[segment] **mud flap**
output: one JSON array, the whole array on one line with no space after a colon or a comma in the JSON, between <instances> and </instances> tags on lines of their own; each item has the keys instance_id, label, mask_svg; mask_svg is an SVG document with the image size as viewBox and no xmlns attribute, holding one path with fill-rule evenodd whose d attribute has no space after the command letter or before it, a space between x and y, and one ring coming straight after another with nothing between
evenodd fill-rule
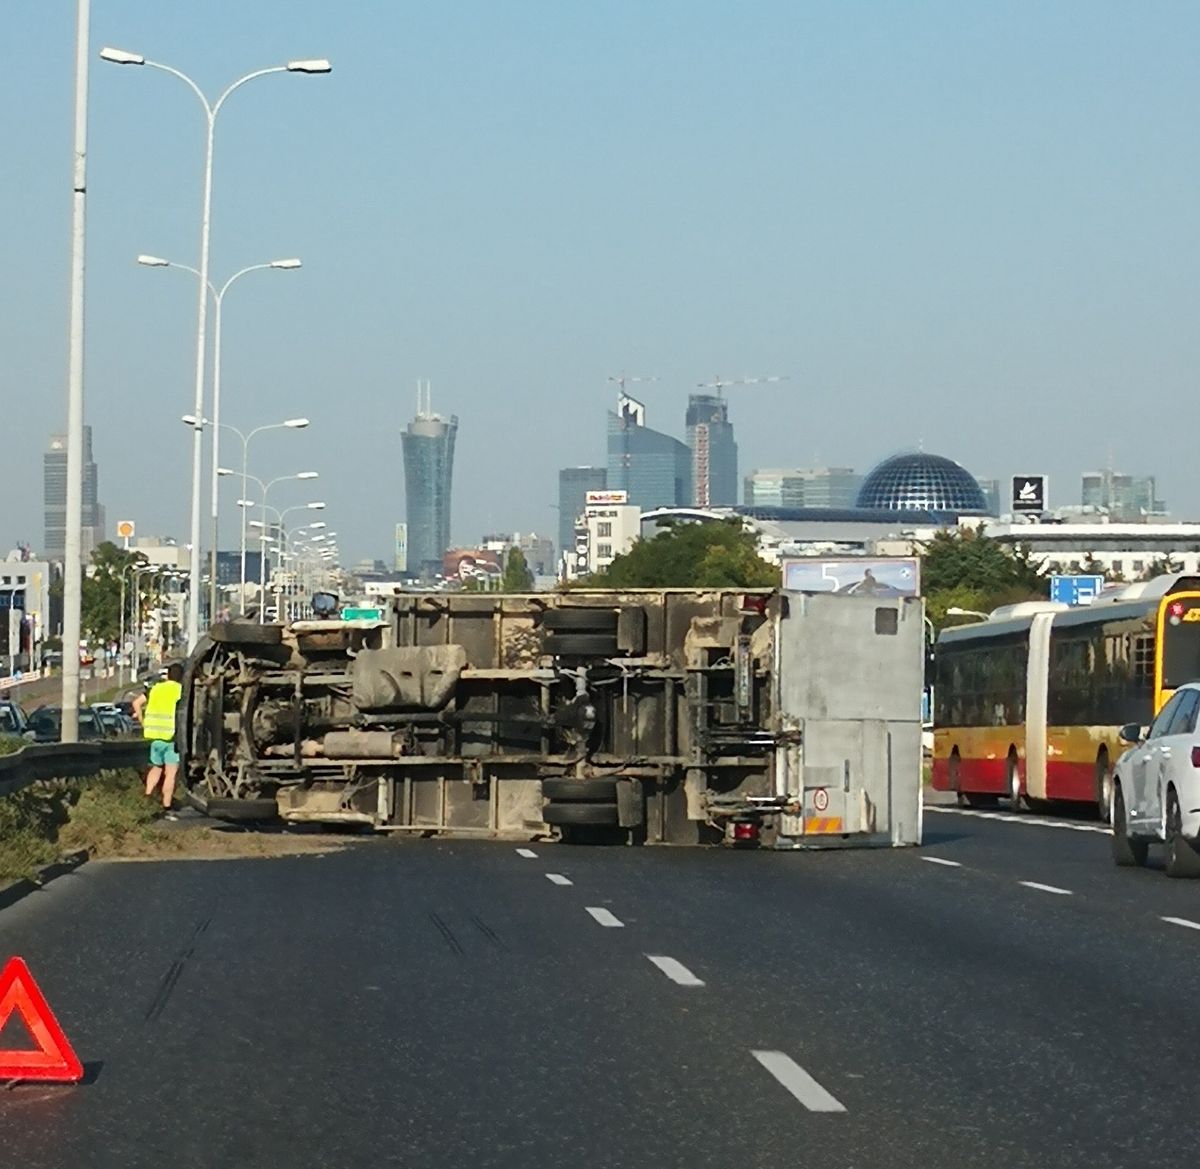
<instances>
[{"instance_id":1,"label":"mud flap","mask_svg":"<svg viewBox=\"0 0 1200 1169\"><path fill-rule=\"evenodd\" d=\"M639 827L645 822L645 802L642 781L634 778L619 778L615 783L619 825L626 828Z\"/></svg>"}]
</instances>

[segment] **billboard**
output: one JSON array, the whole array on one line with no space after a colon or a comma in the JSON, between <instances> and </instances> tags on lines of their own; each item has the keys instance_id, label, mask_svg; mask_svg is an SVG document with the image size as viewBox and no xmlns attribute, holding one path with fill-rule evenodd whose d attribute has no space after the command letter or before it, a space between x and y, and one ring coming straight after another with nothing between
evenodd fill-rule
<instances>
[{"instance_id":1,"label":"billboard","mask_svg":"<svg viewBox=\"0 0 1200 1169\"><path fill-rule=\"evenodd\" d=\"M628 492L624 490L588 490L585 496L586 506L625 505L628 501Z\"/></svg>"},{"instance_id":2,"label":"billboard","mask_svg":"<svg viewBox=\"0 0 1200 1169\"><path fill-rule=\"evenodd\" d=\"M1011 504L1013 513L1041 513L1047 509L1047 489L1048 477L1044 475L1013 476Z\"/></svg>"},{"instance_id":3,"label":"billboard","mask_svg":"<svg viewBox=\"0 0 1200 1169\"><path fill-rule=\"evenodd\" d=\"M407 523L397 523L395 527L393 568L398 573L407 573Z\"/></svg>"},{"instance_id":4,"label":"billboard","mask_svg":"<svg viewBox=\"0 0 1200 1169\"><path fill-rule=\"evenodd\" d=\"M788 590L812 592L833 592L850 595L886 597L914 596L920 593L920 560L914 557L877 558L859 557L806 558L784 558L781 565L783 587Z\"/></svg>"}]
</instances>

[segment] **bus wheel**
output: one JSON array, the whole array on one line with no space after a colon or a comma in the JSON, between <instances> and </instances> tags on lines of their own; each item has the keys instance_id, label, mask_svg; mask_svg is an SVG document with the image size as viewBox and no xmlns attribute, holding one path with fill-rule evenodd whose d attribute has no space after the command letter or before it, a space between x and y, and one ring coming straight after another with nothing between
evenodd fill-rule
<instances>
[{"instance_id":1,"label":"bus wheel","mask_svg":"<svg viewBox=\"0 0 1200 1169\"><path fill-rule=\"evenodd\" d=\"M1200 875L1200 856L1192 842L1186 839L1182 832L1181 810L1176 792L1172 787L1168 793L1166 833L1166 872L1169 877L1181 878L1194 878Z\"/></svg>"},{"instance_id":2,"label":"bus wheel","mask_svg":"<svg viewBox=\"0 0 1200 1169\"><path fill-rule=\"evenodd\" d=\"M1143 839L1131 838L1128 833L1125 805L1122 791L1119 785L1115 784L1112 805L1112 821L1111 850L1114 863L1121 867L1145 866L1148 856L1149 842Z\"/></svg>"},{"instance_id":3,"label":"bus wheel","mask_svg":"<svg viewBox=\"0 0 1200 1169\"><path fill-rule=\"evenodd\" d=\"M960 793L960 801L970 808L980 809L997 807L998 798L995 794L983 793Z\"/></svg>"},{"instance_id":4,"label":"bus wheel","mask_svg":"<svg viewBox=\"0 0 1200 1169\"><path fill-rule=\"evenodd\" d=\"M1018 813L1022 806L1022 800L1020 788L1020 775L1018 761L1015 754L1009 754L1007 764L1008 791L1011 810Z\"/></svg>"},{"instance_id":5,"label":"bus wheel","mask_svg":"<svg viewBox=\"0 0 1200 1169\"><path fill-rule=\"evenodd\" d=\"M1111 823L1112 813L1113 787L1113 776L1109 764L1109 758L1107 750L1102 748L1097 757L1096 766L1096 792L1099 817L1103 823Z\"/></svg>"}]
</instances>

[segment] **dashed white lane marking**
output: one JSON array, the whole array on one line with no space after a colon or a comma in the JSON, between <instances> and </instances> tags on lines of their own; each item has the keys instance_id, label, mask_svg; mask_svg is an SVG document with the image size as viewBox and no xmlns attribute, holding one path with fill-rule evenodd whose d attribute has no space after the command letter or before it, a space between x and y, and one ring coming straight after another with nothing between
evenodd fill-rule
<instances>
[{"instance_id":1,"label":"dashed white lane marking","mask_svg":"<svg viewBox=\"0 0 1200 1169\"><path fill-rule=\"evenodd\" d=\"M645 956L668 977L674 982L684 987L703 987L706 983L697 977L681 963L671 957L651 955Z\"/></svg>"},{"instance_id":2,"label":"dashed white lane marking","mask_svg":"<svg viewBox=\"0 0 1200 1169\"><path fill-rule=\"evenodd\" d=\"M845 1107L789 1056L779 1051L756 1051L751 1052L755 1059L771 1074L807 1109L814 1112L846 1112Z\"/></svg>"},{"instance_id":3,"label":"dashed white lane marking","mask_svg":"<svg viewBox=\"0 0 1200 1169\"><path fill-rule=\"evenodd\" d=\"M596 922L602 926L613 928L619 927L623 927L624 923L608 910L602 907L586 907L586 912L593 917Z\"/></svg>"},{"instance_id":4,"label":"dashed white lane marking","mask_svg":"<svg viewBox=\"0 0 1200 1169\"><path fill-rule=\"evenodd\" d=\"M561 874L555 873L547 873L545 877L555 885L564 886L568 886L572 885L572 881Z\"/></svg>"},{"instance_id":5,"label":"dashed white lane marking","mask_svg":"<svg viewBox=\"0 0 1200 1169\"><path fill-rule=\"evenodd\" d=\"M922 856L918 858L924 862L950 867L962 867L960 862L933 856Z\"/></svg>"},{"instance_id":6,"label":"dashed white lane marking","mask_svg":"<svg viewBox=\"0 0 1200 1169\"><path fill-rule=\"evenodd\" d=\"M1064 888L1032 881L1018 881L1021 885L1035 890L1058 895L1073 895L1073 891Z\"/></svg>"},{"instance_id":7,"label":"dashed white lane marking","mask_svg":"<svg viewBox=\"0 0 1200 1169\"><path fill-rule=\"evenodd\" d=\"M1160 919L1167 923L1195 930L1200 930L1200 923L1187 919L1171 916L1164 916Z\"/></svg>"},{"instance_id":8,"label":"dashed white lane marking","mask_svg":"<svg viewBox=\"0 0 1200 1169\"><path fill-rule=\"evenodd\" d=\"M518 848L514 851L521 857L532 859L537 857L537 853L532 850L527 848Z\"/></svg>"},{"instance_id":9,"label":"dashed white lane marking","mask_svg":"<svg viewBox=\"0 0 1200 1169\"><path fill-rule=\"evenodd\" d=\"M957 815L1015 823L1030 826L1038 826L1072 831L1096 833L1110 835L1109 826L1098 824L1084 824L1058 820L1035 816L1001 812L992 812L963 808L935 805L925 805L924 811L936 813Z\"/></svg>"}]
</instances>

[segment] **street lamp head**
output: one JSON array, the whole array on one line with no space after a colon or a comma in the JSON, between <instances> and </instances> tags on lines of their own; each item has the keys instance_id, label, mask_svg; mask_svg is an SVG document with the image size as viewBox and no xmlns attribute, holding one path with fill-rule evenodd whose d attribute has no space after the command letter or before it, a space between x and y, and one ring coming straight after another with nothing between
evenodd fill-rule
<instances>
[{"instance_id":1,"label":"street lamp head","mask_svg":"<svg viewBox=\"0 0 1200 1169\"><path fill-rule=\"evenodd\" d=\"M317 530L326 528L328 524L324 521L317 521L309 524L307 526L309 530Z\"/></svg>"},{"instance_id":2,"label":"street lamp head","mask_svg":"<svg viewBox=\"0 0 1200 1169\"><path fill-rule=\"evenodd\" d=\"M311 74L326 74L331 72L332 67L330 61L326 59L300 59L287 62L286 71ZM142 63L140 59L136 62L127 63Z\"/></svg>"},{"instance_id":3,"label":"street lamp head","mask_svg":"<svg viewBox=\"0 0 1200 1169\"><path fill-rule=\"evenodd\" d=\"M286 428L299 429L305 428L310 424L309 419L301 417L285 420L283 424Z\"/></svg>"},{"instance_id":4,"label":"street lamp head","mask_svg":"<svg viewBox=\"0 0 1200 1169\"><path fill-rule=\"evenodd\" d=\"M301 480L311 480L319 478L319 473L315 471L305 471L297 474L294 478Z\"/></svg>"},{"instance_id":5,"label":"street lamp head","mask_svg":"<svg viewBox=\"0 0 1200 1169\"><path fill-rule=\"evenodd\" d=\"M272 261L269 265L271 268L285 270L294 270L302 267L302 261L298 258L289 258Z\"/></svg>"},{"instance_id":6,"label":"street lamp head","mask_svg":"<svg viewBox=\"0 0 1200 1169\"><path fill-rule=\"evenodd\" d=\"M153 267L165 267L170 266L170 261L164 258L147 254L141 254L137 256L137 262L139 265Z\"/></svg>"},{"instance_id":7,"label":"street lamp head","mask_svg":"<svg viewBox=\"0 0 1200 1169\"><path fill-rule=\"evenodd\" d=\"M326 506L325 502L321 501L311 502L306 505L307 509L312 510L323 510Z\"/></svg>"},{"instance_id":8,"label":"street lamp head","mask_svg":"<svg viewBox=\"0 0 1200 1169\"><path fill-rule=\"evenodd\" d=\"M257 520L250 520L248 526L255 528L265 528L268 526L261 521Z\"/></svg>"},{"instance_id":9,"label":"street lamp head","mask_svg":"<svg viewBox=\"0 0 1200 1169\"><path fill-rule=\"evenodd\" d=\"M233 469L225 467L218 467L216 472L218 476L231 476L236 473Z\"/></svg>"},{"instance_id":10,"label":"street lamp head","mask_svg":"<svg viewBox=\"0 0 1200 1169\"><path fill-rule=\"evenodd\" d=\"M208 419L197 419L196 415L189 414L181 416L181 421L190 427L197 428L202 428L208 424Z\"/></svg>"},{"instance_id":11,"label":"street lamp head","mask_svg":"<svg viewBox=\"0 0 1200 1169\"><path fill-rule=\"evenodd\" d=\"M145 64L144 56L116 48L110 47L103 47L99 54L100 58L108 62L123 65L136 65L140 66Z\"/></svg>"}]
</instances>

